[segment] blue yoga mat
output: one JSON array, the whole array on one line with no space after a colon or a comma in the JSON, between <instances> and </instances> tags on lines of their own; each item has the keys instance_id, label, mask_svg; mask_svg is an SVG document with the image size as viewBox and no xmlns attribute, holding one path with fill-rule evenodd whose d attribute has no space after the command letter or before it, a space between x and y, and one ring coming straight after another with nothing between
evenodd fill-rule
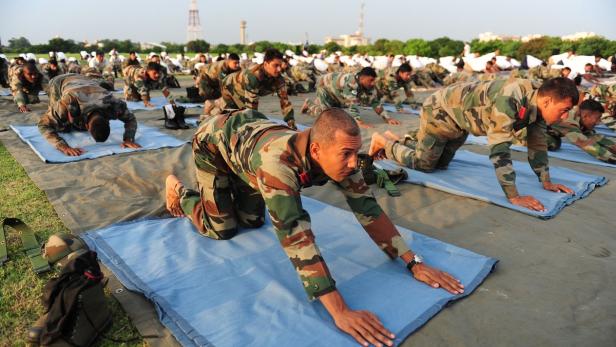
<instances>
[{"instance_id":1,"label":"blue yoga mat","mask_svg":"<svg viewBox=\"0 0 616 347\"><path fill-rule=\"evenodd\" d=\"M407 182L487 202L544 219L552 218L568 205L579 199L586 197L598 186L606 184L608 180L604 177L591 175L560 167L550 167L551 182L563 184L574 190L576 194L572 196L567 194L548 191L543 189L535 174L526 162L513 161L514 168L516 173L516 185L520 195L532 195L542 203L547 210L542 212L531 210L511 204L506 198L496 178L493 164L486 155L482 155L459 149L446 170L438 170L432 173L428 173L404 168L408 174ZM387 160L374 163L379 167L387 169L400 168L399 164L392 161Z\"/></svg>"},{"instance_id":2,"label":"blue yoga mat","mask_svg":"<svg viewBox=\"0 0 616 347\"><path fill-rule=\"evenodd\" d=\"M140 151L170 147L179 147L187 142L161 132L157 129L149 126L139 125L134 141L143 147L136 149L121 148L120 145L123 141L124 123L117 120L110 121L111 133L107 141L103 143L98 143L94 141L88 132L81 132L59 133L71 147L76 147L84 149L86 151L83 155L74 157L65 155L59 151L43 138L36 126L30 125L12 125L10 126L24 142L26 142L43 161L51 163L64 163L96 158L121 153Z\"/></svg>"},{"instance_id":3,"label":"blue yoga mat","mask_svg":"<svg viewBox=\"0 0 616 347\"><path fill-rule=\"evenodd\" d=\"M411 107L408 105L403 105L403 110L413 115L420 115L421 111L421 109L419 108L415 109ZM386 103L385 105L384 103L384 109L388 111L388 112L392 112L397 113L397 111L394 104L390 104Z\"/></svg>"},{"instance_id":4,"label":"blue yoga mat","mask_svg":"<svg viewBox=\"0 0 616 347\"><path fill-rule=\"evenodd\" d=\"M151 107L146 107L142 101L126 101L127 106L129 110L149 110L162 109L163 106L169 104L169 101L164 97L154 97L149 101L155 106ZM203 103L184 103L176 102L176 105L181 106L188 108L196 108L203 107Z\"/></svg>"},{"instance_id":5,"label":"blue yoga mat","mask_svg":"<svg viewBox=\"0 0 616 347\"><path fill-rule=\"evenodd\" d=\"M555 151L548 151L548 157L552 157L564 160L581 163L590 164L607 167L616 167L616 165L601 161L595 158L578 147L568 142L563 141L559 150ZM488 145L487 137L483 136L480 137L469 135L465 143L467 144L484 145ZM514 145L510 149L520 152L527 152L527 147Z\"/></svg>"},{"instance_id":6,"label":"blue yoga mat","mask_svg":"<svg viewBox=\"0 0 616 347\"><path fill-rule=\"evenodd\" d=\"M260 229L243 231L231 240L217 241L200 236L187 218L155 219L116 224L81 235L88 245L98 253L100 259L129 290L141 292L154 303L161 321L183 346L338 346L356 346L357 342L336 328L328 313L318 301L309 302L297 274L276 238L270 221ZM391 261L371 240L351 213L309 198L303 198L303 206L310 214L317 242L337 284L338 289L352 308L370 310L397 336L397 344L436 314L449 302L470 294L489 275L497 260L457 247L403 228L398 228L413 249L424 257L428 263L450 272L462 281L466 288L463 295L454 296L441 289L434 289L413 279L401 261Z\"/></svg>"},{"instance_id":7,"label":"blue yoga mat","mask_svg":"<svg viewBox=\"0 0 616 347\"><path fill-rule=\"evenodd\" d=\"M600 124L595 127L595 129L596 133L605 136L612 137L616 137L616 131L613 130L603 124Z\"/></svg>"}]
</instances>

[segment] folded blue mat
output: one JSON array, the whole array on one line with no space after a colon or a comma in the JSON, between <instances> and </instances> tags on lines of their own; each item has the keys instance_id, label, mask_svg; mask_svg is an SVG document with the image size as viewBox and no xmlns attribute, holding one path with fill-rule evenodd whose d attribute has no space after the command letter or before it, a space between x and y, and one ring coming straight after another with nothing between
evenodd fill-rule
<instances>
[{"instance_id":1,"label":"folded blue mat","mask_svg":"<svg viewBox=\"0 0 616 347\"><path fill-rule=\"evenodd\" d=\"M51 163L60 163L73 162L87 159L91 159L114 154L148 150L169 147L177 147L187 143L174 137L161 132L157 128L141 125L139 125L134 141L143 147L137 149L121 148L120 145L123 141L124 123L117 120L110 121L111 133L107 141L103 143L98 143L94 141L88 132L81 132L59 133L71 147L83 148L86 152L80 156L69 156L65 155L59 151L43 138L36 125L12 125L10 126L24 142L26 142L43 161Z\"/></svg>"},{"instance_id":2,"label":"folded blue mat","mask_svg":"<svg viewBox=\"0 0 616 347\"><path fill-rule=\"evenodd\" d=\"M318 301L309 302L297 274L275 236L271 222L257 230L244 230L231 240L217 241L200 236L187 218L172 218L121 223L82 234L88 245L98 253L100 259L129 290L138 291L154 303L161 321L183 346L356 346L357 342L336 328L328 313ZM303 206L310 214L317 242L341 293L351 308L369 310L375 313L396 336L397 344L425 323L449 302L470 294L490 273L497 260L478 254L402 228L398 228L415 251L425 257L427 263L452 273L465 284L465 294L454 296L441 289L434 289L413 279L401 261L391 261L371 240L351 213L309 198L303 198Z\"/></svg>"},{"instance_id":3,"label":"folded blue mat","mask_svg":"<svg viewBox=\"0 0 616 347\"><path fill-rule=\"evenodd\" d=\"M150 103L154 105L153 107L146 107L142 101L126 101L127 106L129 110L149 110L162 109L163 106L169 104L169 102L166 98L161 96L162 97L155 97L151 98ZM176 102L176 106L183 106L187 108L196 108L203 107L203 103L184 103Z\"/></svg>"},{"instance_id":4,"label":"folded blue mat","mask_svg":"<svg viewBox=\"0 0 616 347\"><path fill-rule=\"evenodd\" d=\"M550 167L550 174L552 182L566 185L575 191L575 196L544 190L537 177L530 167L527 162L512 161L516 174L516 185L520 195L532 195L544 205L546 211L534 211L511 204L506 198L496 178L494 167L487 155L482 155L459 149L446 170L438 170L432 173L428 173L404 168L408 174L406 182L440 190L453 194L492 203L504 207L544 219L552 218L566 206L588 195L598 186L605 185L608 181L605 177L591 175L560 167ZM375 162L376 166L387 169L400 168L399 164L388 160Z\"/></svg>"},{"instance_id":5,"label":"folded blue mat","mask_svg":"<svg viewBox=\"0 0 616 347\"><path fill-rule=\"evenodd\" d=\"M561 148L556 151L548 151L548 157L552 157L564 160L607 167L616 167L616 165L601 161L595 158L578 147L566 141L562 141ZM483 136L480 137L469 135L465 143L467 144L484 145L488 145L487 137ZM510 149L520 152L527 152L527 147L514 145Z\"/></svg>"},{"instance_id":6,"label":"folded blue mat","mask_svg":"<svg viewBox=\"0 0 616 347\"><path fill-rule=\"evenodd\" d=\"M403 110L409 113L409 114L418 115L421 113L421 109L419 108L415 109L411 107L408 105L403 105ZM392 112L397 113L397 111L394 104L390 104L386 103L385 105L384 103L384 109L388 111L388 112Z\"/></svg>"}]
</instances>

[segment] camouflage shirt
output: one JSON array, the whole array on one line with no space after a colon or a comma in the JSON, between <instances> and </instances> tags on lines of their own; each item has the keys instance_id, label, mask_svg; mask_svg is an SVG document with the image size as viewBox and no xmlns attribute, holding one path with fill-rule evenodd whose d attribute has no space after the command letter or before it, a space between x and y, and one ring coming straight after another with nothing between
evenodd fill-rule
<instances>
[{"instance_id":1,"label":"camouflage shirt","mask_svg":"<svg viewBox=\"0 0 616 347\"><path fill-rule=\"evenodd\" d=\"M515 185L515 174L512 164L510 148L516 137L522 136L525 129L528 152L528 159L529 163L541 182L550 181L547 156L546 125L540 114L536 104L537 92L530 80L514 79L477 82L460 83L441 89L426 99L422 107L433 109L428 113L440 120L449 118L459 129L477 136L483 136L487 135L490 148L490 158L494 165L497 178L507 197L518 196ZM449 130L436 128L431 131L437 135L441 133L446 134Z\"/></svg>"},{"instance_id":2,"label":"camouflage shirt","mask_svg":"<svg viewBox=\"0 0 616 347\"><path fill-rule=\"evenodd\" d=\"M553 136L560 137L564 137L572 143L599 160L612 163L616 163L616 142L604 136L595 133L594 130L588 130L581 124L579 111L577 109L570 111L568 118L560 121L548 127L547 133Z\"/></svg>"},{"instance_id":3,"label":"camouflage shirt","mask_svg":"<svg viewBox=\"0 0 616 347\"><path fill-rule=\"evenodd\" d=\"M283 248L297 272L310 299L314 298L335 290L335 283L321 254L315 243L315 238L311 229L310 216L303 208L300 196L301 188L323 185L330 180L309 158L310 129L299 132L272 122L256 111L246 110L229 115L221 115L213 117L200 126L194 138L200 149L208 152L208 146L214 145L231 172L262 194L278 238ZM409 250L404 240L394 228L380 227L376 221L383 213L359 170L342 181L334 184L345 196L348 204L363 227L378 246L392 259L401 255Z\"/></svg>"},{"instance_id":4,"label":"camouflage shirt","mask_svg":"<svg viewBox=\"0 0 616 347\"><path fill-rule=\"evenodd\" d=\"M287 87L283 76L275 77L269 77L265 71L262 63L237 72L232 73L223 79L221 91L223 99L229 108L248 109L258 110L260 96L265 96L275 93L279 96L281 109L285 122L294 119L294 111L291 103L288 98Z\"/></svg>"},{"instance_id":5,"label":"camouflage shirt","mask_svg":"<svg viewBox=\"0 0 616 347\"><path fill-rule=\"evenodd\" d=\"M597 85L592 88L589 93L590 96L603 104L605 108L605 113L602 115L601 120L604 124L616 132L616 83L611 85Z\"/></svg>"},{"instance_id":6,"label":"camouflage shirt","mask_svg":"<svg viewBox=\"0 0 616 347\"><path fill-rule=\"evenodd\" d=\"M389 118L387 111L379 109L381 103L377 94L376 89L366 89L361 86L358 80L358 76L353 73L329 73L320 77L317 88L336 104L340 105L340 107L349 108L349 112L356 120L360 119L359 111L359 106L367 106L371 107L385 119Z\"/></svg>"},{"instance_id":7,"label":"camouflage shirt","mask_svg":"<svg viewBox=\"0 0 616 347\"><path fill-rule=\"evenodd\" d=\"M15 103L19 106L26 105L27 95L33 95L38 97L39 92L40 92L47 88L47 79L37 69L37 77L35 82L31 83L24 78L23 75L24 65L13 65L9 71L10 81L10 88L13 95Z\"/></svg>"},{"instance_id":8,"label":"camouflage shirt","mask_svg":"<svg viewBox=\"0 0 616 347\"><path fill-rule=\"evenodd\" d=\"M201 86L203 84L207 84L211 88L220 89L221 82L225 77L234 72L229 68L224 60L213 62L213 63L202 66L199 70L199 74L196 81L196 85L203 89Z\"/></svg>"},{"instance_id":9,"label":"camouflage shirt","mask_svg":"<svg viewBox=\"0 0 616 347\"><path fill-rule=\"evenodd\" d=\"M150 90L159 89L169 91L163 80L163 73L160 74L161 77L157 80L150 79L146 73L147 69L136 65L127 65L123 70L124 79L127 86L134 86L139 94L140 94L143 101L150 101ZM173 98L171 94L166 98L171 101Z\"/></svg>"},{"instance_id":10,"label":"camouflage shirt","mask_svg":"<svg viewBox=\"0 0 616 347\"><path fill-rule=\"evenodd\" d=\"M38 124L39 130L44 138L56 148L61 149L69 146L59 135L58 132L86 131L87 116L96 110L109 119L119 119L125 123L124 141L134 141L135 134L137 129L137 122L133 114L128 110L125 102L114 98L111 93L100 85L104 81L92 79L78 74L64 74L51 79L49 87L49 106L47 111L41 118Z\"/></svg>"},{"instance_id":11,"label":"camouflage shirt","mask_svg":"<svg viewBox=\"0 0 616 347\"><path fill-rule=\"evenodd\" d=\"M411 81L406 82L397 76L397 68L388 68L383 70L382 75L377 78L375 86L381 105L385 102L395 102L396 111L399 111L403 109L402 103L405 99L409 99L414 96L411 87ZM399 95L399 89L404 89L405 98L401 98Z\"/></svg>"}]
</instances>

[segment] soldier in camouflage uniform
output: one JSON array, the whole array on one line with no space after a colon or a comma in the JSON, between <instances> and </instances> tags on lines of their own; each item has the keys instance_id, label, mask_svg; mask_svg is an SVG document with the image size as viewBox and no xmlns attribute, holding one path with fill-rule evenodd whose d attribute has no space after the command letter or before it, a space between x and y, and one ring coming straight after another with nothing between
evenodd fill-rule
<instances>
[{"instance_id":1,"label":"soldier in camouflage uniform","mask_svg":"<svg viewBox=\"0 0 616 347\"><path fill-rule=\"evenodd\" d=\"M9 64L7 60L5 58L1 57L0 58L0 86L7 88L10 86L9 81L8 72L9 68Z\"/></svg>"},{"instance_id":2,"label":"soldier in camouflage uniform","mask_svg":"<svg viewBox=\"0 0 616 347\"><path fill-rule=\"evenodd\" d=\"M374 69L370 67L366 67L356 74L334 73L325 74L319 78L317 89L317 96L315 100L306 99L302 107L302 113L307 113L313 116L317 116L325 110L333 107L344 108L348 108L351 114L362 128L371 128L372 126L362 121L359 112L359 106L369 106L389 124L396 125L401 123L397 120L390 117L386 110L384 110L375 89L376 73Z\"/></svg>"},{"instance_id":3,"label":"soldier in camouflage uniform","mask_svg":"<svg viewBox=\"0 0 616 347\"><path fill-rule=\"evenodd\" d=\"M601 118L601 122L611 129L616 131L616 84L608 85L604 85L600 84L595 86L590 90L589 95L594 99L600 102L604 105L605 111Z\"/></svg>"},{"instance_id":4,"label":"soldier in camouflage uniform","mask_svg":"<svg viewBox=\"0 0 616 347\"><path fill-rule=\"evenodd\" d=\"M313 92L315 90L316 82L316 72L314 66L308 64L304 62L298 61L296 65L290 66L287 70L288 75L294 82L293 88L299 92L306 92L306 91L301 82L308 82L308 88L307 92Z\"/></svg>"},{"instance_id":5,"label":"soldier in camouflage uniform","mask_svg":"<svg viewBox=\"0 0 616 347\"><path fill-rule=\"evenodd\" d=\"M456 152L464 143L469 133L478 136L487 136L490 149L490 158L494 165L497 178L506 196L511 203L535 210L544 210L543 205L532 196L520 196L515 185L515 173L513 169L510 150L513 141L525 131L528 150L528 162L546 190L573 193L570 189L562 185L551 183L549 174L546 135L546 124L553 124L560 119L566 117L568 111L578 102L579 94L573 82L565 78L557 78L546 81L537 91L531 81L515 79L465 83L456 84L438 91L425 100L420 118L420 126L417 136L417 142L406 146L386 139L378 133L374 134L369 153L373 155L384 149L385 156L416 170L431 172L437 169L446 169Z\"/></svg>"},{"instance_id":6,"label":"soldier in camouflage uniform","mask_svg":"<svg viewBox=\"0 0 616 347\"><path fill-rule=\"evenodd\" d=\"M539 65L528 70L527 77L529 79L541 81L544 81L551 78L555 78L561 76L561 69L555 69L549 68L545 65Z\"/></svg>"},{"instance_id":7,"label":"soldier in camouflage uniform","mask_svg":"<svg viewBox=\"0 0 616 347\"><path fill-rule=\"evenodd\" d=\"M127 66L132 65L140 67L142 65L141 64L137 58L136 52L135 51L131 51L128 58L122 62L122 70L124 70Z\"/></svg>"},{"instance_id":8,"label":"soldier in camouflage uniform","mask_svg":"<svg viewBox=\"0 0 616 347\"><path fill-rule=\"evenodd\" d=\"M295 128L294 110L288 96L286 84L284 79L281 75L282 70L283 58L282 54L278 51L274 49L269 49L265 51L264 62L231 74L223 79L221 90L222 98L217 105L217 110L213 111L214 114L223 112L221 110L236 110L249 109L258 110L259 104L259 97L276 93L280 100L280 105L284 120L290 127Z\"/></svg>"},{"instance_id":9,"label":"soldier in camouflage uniform","mask_svg":"<svg viewBox=\"0 0 616 347\"><path fill-rule=\"evenodd\" d=\"M26 64L13 66L10 76L10 86L14 100L18 107L20 112L26 112L30 111L26 104L35 104L40 102L39 95L38 97L39 92L47 88L47 80L39 71L33 63L27 63Z\"/></svg>"},{"instance_id":10,"label":"soldier in camouflage uniform","mask_svg":"<svg viewBox=\"0 0 616 347\"><path fill-rule=\"evenodd\" d=\"M59 75L65 74L66 72L60 64L58 64L58 61L54 59L50 59L49 62L42 67L43 71L49 81L50 80Z\"/></svg>"},{"instance_id":11,"label":"soldier in camouflage uniform","mask_svg":"<svg viewBox=\"0 0 616 347\"><path fill-rule=\"evenodd\" d=\"M127 101L142 101L146 107L154 107L150 102L150 90L157 89L161 89L164 96L168 99L170 103L173 103L173 98L167 87L163 85L160 72L162 67L158 64L151 61L145 68L135 65L128 65L123 70L125 84L124 89L124 96Z\"/></svg>"},{"instance_id":12,"label":"soldier in camouflage uniform","mask_svg":"<svg viewBox=\"0 0 616 347\"><path fill-rule=\"evenodd\" d=\"M381 105L385 103L390 103L394 104L397 112L404 112L403 106L403 102L411 100L414 96L410 84L412 73L412 68L409 63L405 63L396 68L388 68L382 71L382 75L376 79L375 87L377 92L377 97L380 99ZM404 97L399 94L400 88L404 90Z\"/></svg>"},{"instance_id":13,"label":"soldier in camouflage uniform","mask_svg":"<svg viewBox=\"0 0 616 347\"><path fill-rule=\"evenodd\" d=\"M600 103L594 100L585 100L577 107L569 113L569 117L549 126L547 130L547 139L548 149L552 151L560 149L561 143L561 138L564 137L570 142L594 157L599 160L610 163L616 164L616 142L609 138L595 133L594 130L595 125L599 122L604 109Z\"/></svg>"},{"instance_id":14,"label":"soldier in camouflage uniform","mask_svg":"<svg viewBox=\"0 0 616 347\"><path fill-rule=\"evenodd\" d=\"M115 79L113 71L113 65L108 62L104 57L103 53L99 51L95 53L97 54L89 62L89 67L97 70L101 74L102 78L108 81L112 85L115 83Z\"/></svg>"},{"instance_id":15,"label":"soldier in camouflage uniform","mask_svg":"<svg viewBox=\"0 0 616 347\"><path fill-rule=\"evenodd\" d=\"M226 59L202 66L199 70L198 75L195 81L195 85L199 90L199 94L205 98L204 110L203 113L208 116L215 105L213 101L222 97L221 90L222 80L229 75L240 70L239 63L240 59L238 55L234 53L228 55Z\"/></svg>"},{"instance_id":16,"label":"soldier in camouflage uniform","mask_svg":"<svg viewBox=\"0 0 616 347\"><path fill-rule=\"evenodd\" d=\"M188 216L199 231L206 236L215 239L229 239L237 233L238 227L258 228L263 225L265 210L268 210L277 237L297 272L309 299L319 299L332 316L338 327L353 336L361 343L369 342L376 345L377 340L390 345L393 335L381 326L381 332L362 337L356 334L358 327L353 319L363 320L359 312L348 309L336 287L335 283L315 242L308 213L303 209L300 194L302 188L314 185L320 186L330 181L344 194L350 207L365 230L378 246L392 259L401 258L407 263L416 258L387 216L379 206L357 167L357 155L361 145L360 131L353 119L341 109L328 109L314 122L314 128L299 132L269 120L257 111L248 109L210 117L201 124L193 139L193 149L199 192L185 188L176 176L170 175L166 182L167 207L174 216ZM463 292L463 286L449 275L424 265L419 269L409 264L414 277L435 287L442 287L454 294ZM425 270L425 276L418 273Z\"/></svg>"},{"instance_id":17,"label":"soldier in camouflage uniform","mask_svg":"<svg viewBox=\"0 0 616 347\"><path fill-rule=\"evenodd\" d=\"M110 130L109 123L110 119L119 119L125 123L125 130L123 138L122 148L137 148L141 147L134 141L137 128L137 122L133 114L128 110L125 102L114 98L111 92L99 85L107 81L93 79L77 74L64 74L51 79L49 86L49 106L47 111L41 118L38 124L38 128L44 138L58 150L69 156L77 156L85 153L83 149L70 147L66 141L59 135L60 132L81 131L88 131L97 142L103 142L107 140Z\"/></svg>"}]
</instances>

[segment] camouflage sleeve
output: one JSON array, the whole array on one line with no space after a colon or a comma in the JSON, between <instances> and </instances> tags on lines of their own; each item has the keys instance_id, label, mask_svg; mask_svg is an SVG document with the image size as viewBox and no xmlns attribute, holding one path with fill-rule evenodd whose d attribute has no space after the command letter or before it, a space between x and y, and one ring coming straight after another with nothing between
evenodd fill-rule
<instances>
[{"instance_id":1,"label":"camouflage sleeve","mask_svg":"<svg viewBox=\"0 0 616 347\"><path fill-rule=\"evenodd\" d=\"M528 161L531 167L539 179L540 182L549 182L550 180L548 161L548 154L546 134L546 125L542 120L529 125L527 128L527 137Z\"/></svg>"},{"instance_id":2,"label":"camouflage sleeve","mask_svg":"<svg viewBox=\"0 0 616 347\"><path fill-rule=\"evenodd\" d=\"M127 109L122 113L117 118L123 122L124 122L124 128L123 141L134 142L137 129L138 126L135 115Z\"/></svg>"},{"instance_id":3,"label":"camouflage sleeve","mask_svg":"<svg viewBox=\"0 0 616 347\"><path fill-rule=\"evenodd\" d=\"M588 136L583 133L578 126L569 122L560 122L557 124L552 126L552 129L563 135L572 143L599 160L606 162L616 162L616 143L608 138L597 134L589 134Z\"/></svg>"},{"instance_id":4,"label":"camouflage sleeve","mask_svg":"<svg viewBox=\"0 0 616 347\"><path fill-rule=\"evenodd\" d=\"M519 195L515 183L516 175L512 164L510 147L512 143L510 142L503 142L490 146L490 153L489 157L493 164L495 169L497 179L507 198L515 197Z\"/></svg>"},{"instance_id":5,"label":"camouflage sleeve","mask_svg":"<svg viewBox=\"0 0 616 347\"><path fill-rule=\"evenodd\" d=\"M285 82L283 78L278 79L277 94L280 100L280 105L282 113L284 117L284 121L287 122L290 120L294 120L294 111L291 102L289 101L287 87Z\"/></svg>"},{"instance_id":6,"label":"camouflage sleeve","mask_svg":"<svg viewBox=\"0 0 616 347\"><path fill-rule=\"evenodd\" d=\"M614 131L616 131L616 101L613 105L609 105L615 109L611 111L613 112L608 112L604 113L601 117L601 122L609 128L613 130ZM606 108L608 107L606 104Z\"/></svg>"},{"instance_id":7,"label":"camouflage sleeve","mask_svg":"<svg viewBox=\"0 0 616 347\"><path fill-rule=\"evenodd\" d=\"M518 194L515 184L516 175L512 164L510 148L514 140L513 123L517 112L511 103L513 99L506 96L496 98L490 114L490 123L487 132L488 142L490 146L490 153L489 157L493 164L495 169L497 179L507 198L516 197Z\"/></svg>"},{"instance_id":8,"label":"camouflage sleeve","mask_svg":"<svg viewBox=\"0 0 616 347\"><path fill-rule=\"evenodd\" d=\"M135 79L134 84L138 92L141 96L143 101L149 101L150 99L150 95L148 87L146 85L144 80L140 76L136 78Z\"/></svg>"},{"instance_id":9,"label":"camouflage sleeve","mask_svg":"<svg viewBox=\"0 0 616 347\"><path fill-rule=\"evenodd\" d=\"M360 112L358 103L357 96L353 94L354 92L345 84L345 85L340 93L341 100L341 104L349 108L349 112L352 117L357 121L361 121Z\"/></svg>"},{"instance_id":10,"label":"camouflage sleeve","mask_svg":"<svg viewBox=\"0 0 616 347\"><path fill-rule=\"evenodd\" d=\"M259 107L258 82L255 78L254 82L246 73L241 73L240 77L244 79L243 84L245 86L244 91L242 98L247 107L254 110L258 110ZM242 88L236 85L233 88ZM233 83L235 84L235 80Z\"/></svg>"},{"instance_id":11,"label":"camouflage sleeve","mask_svg":"<svg viewBox=\"0 0 616 347\"><path fill-rule=\"evenodd\" d=\"M24 93L23 92L23 86L21 81L15 73L11 78L10 83L10 88L12 92L14 98L14 102L18 105L16 106L22 106L26 105L26 97Z\"/></svg>"},{"instance_id":12,"label":"camouflage sleeve","mask_svg":"<svg viewBox=\"0 0 616 347\"><path fill-rule=\"evenodd\" d=\"M391 118L388 113L384 108L384 106L381 98L377 97L375 93L374 95L371 99L371 106L374 111L385 120L387 120Z\"/></svg>"},{"instance_id":13,"label":"camouflage sleeve","mask_svg":"<svg viewBox=\"0 0 616 347\"><path fill-rule=\"evenodd\" d=\"M310 301L336 289L335 283L323 258L315 242L315 237L311 230L310 215L303 209L299 191L300 187L295 172L290 167L282 165L278 162L274 163L263 162L256 174L259 189L263 197L273 224L276 234L284 250L298 274ZM271 170L265 171L264 167Z\"/></svg>"},{"instance_id":14,"label":"camouflage sleeve","mask_svg":"<svg viewBox=\"0 0 616 347\"><path fill-rule=\"evenodd\" d=\"M52 145L59 150L69 147L69 146L63 138L59 136L57 129L57 123L53 116L52 106L49 106L47 111L41 118L38 123L38 129L42 136L44 138Z\"/></svg>"},{"instance_id":15,"label":"camouflage sleeve","mask_svg":"<svg viewBox=\"0 0 616 347\"><path fill-rule=\"evenodd\" d=\"M361 171L359 171L337 184L345 196L348 204L358 220L376 245L392 259L394 259L409 251L407 244L378 204L369 187L364 180Z\"/></svg>"}]
</instances>

